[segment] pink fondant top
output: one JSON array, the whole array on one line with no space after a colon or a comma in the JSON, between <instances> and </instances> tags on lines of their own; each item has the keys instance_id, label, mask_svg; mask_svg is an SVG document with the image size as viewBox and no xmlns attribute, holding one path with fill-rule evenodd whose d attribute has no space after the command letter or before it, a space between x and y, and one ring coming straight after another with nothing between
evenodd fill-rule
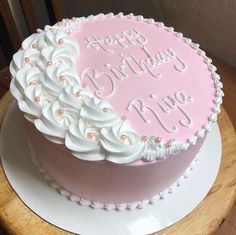
<instances>
[{"instance_id":1,"label":"pink fondant top","mask_svg":"<svg viewBox=\"0 0 236 235\"><path fill-rule=\"evenodd\" d=\"M192 46L184 41L178 34L170 32L164 27L159 27L154 23L148 23L141 20L115 17L109 18L105 18L81 22L79 30L73 33L80 46L80 51L77 61L77 71L83 84L85 82L98 98L108 100L116 112L120 117L125 116L129 119L131 125L140 135L149 136L159 136L165 139L176 139L180 141L185 141L196 133L208 120L214 106L213 100L216 95L216 89L208 67L204 60Z\"/></svg>"}]
</instances>

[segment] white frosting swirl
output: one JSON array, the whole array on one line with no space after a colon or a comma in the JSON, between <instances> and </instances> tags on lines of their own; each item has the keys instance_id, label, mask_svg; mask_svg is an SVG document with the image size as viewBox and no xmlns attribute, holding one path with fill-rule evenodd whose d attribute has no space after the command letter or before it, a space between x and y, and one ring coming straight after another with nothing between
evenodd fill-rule
<instances>
[{"instance_id":1,"label":"white frosting swirl","mask_svg":"<svg viewBox=\"0 0 236 235\"><path fill-rule=\"evenodd\" d=\"M45 81L43 84L44 88L50 93L56 96L58 96L62 91L65 87L79 84L79 79L77 74L73 69L68 66L64 64L61 64L57 66L49 66L46 68L45 75Z\"/></svg>"},{"instance_id":2,"label":"white frosting swirl","mask_svg":"<svg viewBox=\"0 0 236 235\"><path fill-rule=\"evenodd\" d=\"M27 67L20 70L16 73L16 74L15 78L11 84L11 89L13 94L17 99L18 100L23 99L24 95L25 89L30 86L34 86L42 83L43 81L44 83L44 76L42 72L40 71L38 67Z\"/></svg>"},{"instance_id":3,"label":"white frosting swirl","mask_svg":"<svg viewBox=\"0 0 236 235\"><path fill-rule=\"evenodd\" d=\"M43 89L42 88L41 84L38 85L30 86L26 88L24 92L25 96L24 99L18 101L19 107L25 114L25 116L28 120L33 121L35 118L39 118L41 114L42 107L49 103L51 103L55 100L54 97L50 96L50 94L45 93Z\"/></svg>"},{"instance_id":4,"label":"white frosting swirl","mask_svg":"<svg viewBox=\"0 0 236 235\"><path fill-rule=\"evenodd\" d=\"M17 72L25 67L25 68L34 67L38 67L42 66L39 64L40 53L39 51L35 49L30 48L28 49L19 50L15 55L14 53L13 59L10 64L10 71L13 77L16 75L16 71Z\"/></svg>"},{"instance_id":5,"label":"white frosting swirl","mask_svg":"<svg viewBox=\"0 0 236 235\"><path fill-rule=\"evenodd\" d=\"M101 146L99 142L100 132L99 134L99 129L95 126L91 124L86 120L82 119L80 119L75 123L71 125L70 126L66 134L65 143L68 149L72 150L73 155L74 155L80 159L85 160L102 160L105 158L105 154L101 150Z\"/></svg>"},{"instance_id":6,"label":"white frosting swirl","mask_svg":"<svg viewBox=\"0 0 236 235\"><path fill-rule=\"evenodd\" d=\"M103 147L106 151L107 153L106 159L113 162L121 164L121 163L132 162L140 158L140 154L144 147L144 144L141 139L134 131L130 126L127 121L120 121L120 122L108 128L102 128L101 133L101 138L100 140Z\"/></svg>"},{"instance_id":7,"label":"white frosting swirl","mask_svg":"<svg viewBox=\"0 0 236 235\"><path fill-rule=\"evenodd\" d=\"M68 35L62 28L51 26L46 26L47 30L46 31L38 30L38 33L33 34L27 38L22 42L22 48L24 49L33 48L40 51L44 48L50 46L59 47L57 46L62 46L67 48L71 50L72 51L79 51L79 46L75 39L71 37L68 37Z\"/></svg>"},{"instance_id":8,"label":"white frosting swirl","mask_svg":"<svg viewBox=\"0 0 236 235\"><path fill-rule=\"evenodd\" d=\"M41 50L42 48L42 47L40 48L39 46L39 42L43 40L44 40L44 34L42 33L35 33L31 35L25 39L22 43L22 48L24 49L33 48L37 50Z\"/></svg>"},{"instance_id":9,"label":"white frosting swirl","mask_svg":"<svg viewBox=\"0 0 236 235\"><path fill-rule=\"evenodd\" d=\"M103 101L98 99L94 97L93 97L88 101L90 102L86 103L81 107L80 114L81 117L87 120L91 123L99 127L108 127L113 125L119 121L119 119L116 114L113 110L111 105L106 101Z\"/></svg>"},{"instance_id":10,"label":"white frosting swirl","mask_svg":"<svg viewBox=\"0 0 236 235\"><path fill-rule=\"evenodd\" d=\"M40 119L36 119L34 122L37 129L43 133L44 133L47 138L53 142L58 143L63 143L65 138L66 131L69 127L72 124L77 120L79 116L77 110L66 107L65 107L58 102L60 101L55 101L54 103L48 104L43 107L42 112Z\"/></svg>"},{"instance_id":11,"label":"white frosting swirl","mask_svg":"<svg viewBox=\"0 0 236 235\"><path fill-rule=\"evenodd\" d=\"M42 48L49 46L53 46L56 47L61 46L65 47L72 51L72 52L75 51L79 52L79 44L77 43L76 42L74 38L70 37L62 30L56 29L58 30L51 28L51 30L49 30L45 33L44 40L39 41L39 47Z\"/></svg>"},{"instance_id":12,"label":"white frosting swirl","mask_svg":"<svg viewBox=\"0 0 236 235\"><path fill-rule=\"evenodd\" d=\"M59 99L61 102L62 103L66 105L64 106L69 106L69 107L77 109L79 111L84 103L89 103L90 99L93 97L92 93L88 90L83 88L79 85L74 85L76 86L70 86L63 90L61 94L59 95Z\"/></svg>"},{"instance_id":13,"label":"white frosting swirl","mask_svg":"<svg viewBox=\"0 0 236 235\"><path fill-rule=\"evenodd\" d=\"M65 64L70 67L73 68L75 67L76 60L75 59L74 52L72 52L67 48L62 46L60 47L48 46L50 47L46 47L41 50L42 60L44 61L44 65L45 67L50 66L58 66L62 64Z\"/></svg>"}]
</instances>

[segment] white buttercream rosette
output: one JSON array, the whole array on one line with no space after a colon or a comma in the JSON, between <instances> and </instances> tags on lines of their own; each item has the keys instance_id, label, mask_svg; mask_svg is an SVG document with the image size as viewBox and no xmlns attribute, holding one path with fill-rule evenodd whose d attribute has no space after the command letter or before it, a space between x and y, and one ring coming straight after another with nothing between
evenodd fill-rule
<instances>
[{"instance_id":1,"label":"white buttercream rosette","mask_svg":"<svg viewBox=\"0 0 236 235\"><path fill-rule=\"evenodd\" d=\"M67 65L63 63L58 65L48 66L45 71L44 76L45 74L45 80L43 84L43 85L45 89L50 94L52 94L57 97L57 96L62 93L64 88L69 87L76 85L79 85L79 79L77 74L72 68Z\"/></svg>"},{"instance_id":2,"label":"white buttercream rosette","mask_svg":"<svg viewBox=\"0 0 236 235\"><path fill-rule=\"evenodd\" d=\"M28 49L24 49L20 50L15 54L14 53L13 59L10 64L10 71L12 76L15 77L16 73L24 68L28 68L35 67L41 68L42 66L42 64L40 62L40 53L37 49L29 48Z\"/></svg>"},{"instance_id":3,"label":"white buttercream rosette","mask_svg":"<svg viewBox=\"0 0 236 235\"><path fill-rule=\"evenodd\" d=\"M27 38L22 42L22 48L24 49L33 48L37 50L41 50L46 47L51 46L55 47L62 46L68 48L72 51L78 51L79 47L78 43L75 43L73 38L72 37L68 37L68 35L62 28L55 26L46 26L44 30L39 30L41 29L36 30L39 32L33 34Z\"/></svg>"},{"instance_id":4,"label":"white buttercream rosette","mask_svg":"<svg viewBox=\"0 0 236 235\"><path fill-rule=\"evenodd\" d=\"M66 134L65 143L68 149L72 150L72 154L79 158L79 159L86 160L104 160L105 158L104 152L102 151L100 141L99 143L100 137L100 129L93 124L89 123L86 119L80 118L77 122L72 124L69 128Z\"/></svg>"},{"instance_id":5,"label":"white buttercream rosette","mask_svg":"<svg viewBox=\"0 0 236 235\"><path fill-rule=\"evenodd\" d=\"M72 51L79 51L79 47L78 43L74 43L74 39L72 37L68 37L68 36L67 32L66 34L63 30L56 28L52 27L48 29L45 34L44 40L41 41L41 44L39 41L39 47L42 48L49 45L55 47L60 46L60 45L65 47L71 50Z\"/></svg>"},{"instance_id":6,"label":"white buttercream rosette","mask_svg":"<svg viewBox=\"0 0 236 235\"><path fill-rule=\"evenodd\" d=\"M107 157L105 158L108 160L117 163L121 163L132 162L140 158L140 154L144 147L144 144L140 137L130 126L128 122L129 121L121 121L109 128L102 128L101 133L101 137L100 139L102 147L105 149Z\"/></svg>"},{"instance_id":7,"label":"white buttercream rosette","mask_svg":"<svg viewBox=\"0 0 236 235\"><path fill-rule=\"evenodd\" d=\"M72 125L79 118L79 114L78 110L63 106L58 100L53 103L45 105L42 109L42 113L40 119L35 119L34 123L37 129L41 132L50 140L55 143L64 143L65 135L66 137L66 132L70 125Z\"/></svg>"},{"instance_id":8,"label":"white buttercream rosette","mask_svg":"<svg viewBox=\"0 0 236 235\"><path fill-rule=\"evenodd\" d=\"M14 96L15 97L19 100L24 98L24 94L27 87L28 88L30 86L35 86L44 82L44 75L40 70L38 67L25 67L17 72L16 71L15 79L13 79L10 85L11 85L11 91Z\"/></svg>"},{"instance_id":9,"label":"white buttercream rosette","mask_svg":"<svg viewBox=\"0 0 236 235\"><path fill-rule=\"evenodd\" d=\"M33 86L30 86L26 88L24 93L25 95L24 99L18 101L18 103L20 110L24 112L27 119L32 122L36 119L34 118L40 118L42 110L43 107L48 104L52 103L55 99L55 97L54 97L43 90L41 84Z\"/></svg>"},{"instance_id":10,"label":"white buttercream rosette","mask_svg":"<svg viewBox=\"0 0 236 235\"><path fill-rule=\"evenodd\" d=\"M82 88L80 85L73 85L75 86L70 86L65 88L61 93L59 96L59 98L60 102L64 104L66 106L80 110L83 104L88 104L93 96L93 94L87 89Z\"/></svg>"},{"instance_id":11,"label":"white buttercream rosette","mask_svg":"<svg viewBox=\"0 0 236 235\"><path fill-rule=\"evenodd\" d=\"M97 126L102 128L103 127L108 127L113 125L118 122L120 120L117 115L114 111L111 105L106 101L101 100L94 97L92 97L89 102L84 104L81 108L80 112L80 116L85 119Z\"/></svg>"}]
</instances>

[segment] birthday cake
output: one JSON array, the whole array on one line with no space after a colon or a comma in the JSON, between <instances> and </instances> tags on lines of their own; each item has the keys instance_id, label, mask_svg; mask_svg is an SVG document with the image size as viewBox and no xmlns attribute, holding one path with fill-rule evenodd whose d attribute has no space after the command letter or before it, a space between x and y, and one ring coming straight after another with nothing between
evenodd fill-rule
<instances>
[{"instance_id":1,"label":"birthday cake","mask_svg":"<svg viewBox=\"0 0 236 235\"><path fill-rule=\"evenodd\" d=\"M10 67L12 78L10 90L25 118L25 127L32 155L41 170L54 187L74 201L96 208L113 209L128 209L141 208L147 204L156 202L163 197L163 192L171 192L174 187L179 185L181 179L196 157L219 112L223 94L220 78L206 53L188 38L159 22L139 16L110 13L78 18L65 19L52 26L48 26L24 40L21 48L13 57Z\"/></svg>"}]
</instances>

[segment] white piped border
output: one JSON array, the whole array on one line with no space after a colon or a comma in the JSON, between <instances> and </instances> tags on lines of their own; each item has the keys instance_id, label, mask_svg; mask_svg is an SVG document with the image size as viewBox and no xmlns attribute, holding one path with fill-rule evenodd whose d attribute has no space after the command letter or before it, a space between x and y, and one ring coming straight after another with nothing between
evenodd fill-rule
<instances>
[{"instance_id":1,"label":"white piped border","mask_svg":"<svg viewBox=\"0 0 236 235\"><path fill-rule=\"evenodd\" d=\"M117 204L105 203L101 203L88 200L85 199L81 197L79 197L69 192L62 187L58 184L52 178L47 175L47 173L42 166L38 160L36 154L33 149L31 145L29 140L28 139L28 144L32 160L35 165L44 178L49 184L54 189L63 196L64 196L69 200L77 203L82 206L88 206L93 209L103 209L107 211L115 210L118 211L128 210L141 209L145 207L146 205L150 204L154 204L161 200L165 199L169 194L171 194L180 187L189 176L194 169L195 165L198 161L201 150L201 148L183 175L173 184L165 190L164 191L159 193L153 197L145 200L127 203Z\"/></svg>"},{"instance_id":2,"label":"white piped border","mask_svg":"<svg viewBox=\"0 0 236 235\"><path fill-rule=\"evenodd\" d=\"M191 39L184 37L182 33L175 32L173 27L167 27L161 22L155 22L154 19L146 19L142 16L134 16L132 13L128 15L124 15L123 13L119 13L117 16L112 13L106 14L99 14L95 16L91 15L86 18L84 17L77 18L73 17L72 19L65 19L59 22L52 27L60 28L61 29L68 34L75 31L79 29L80 23L84 21L92 21L98 19L102 19L106 17L110 18L115 17L132 19L145 22L149 24L153 24L160 28L161 28L173 34L177 37L181 39L187 44L195 50L196 50L198 55L201 56L208 67L208 69L211 73L211 76L215 84L216 90L216 95L214 101L215 105L212 109L212 113L209 115L208 120L203 126L200 130L196 131L196 133L185 142L180 143L181 147L181 151L187 150L191 145L195 145L199 137L200 138L204 138L207 132L209 132L212 128L212 124L217 120L217 116L220 111L220 106L222 102L222 98L224 94L222 90L223 85L220 81L220 76L216 72L216 67L212 64L212 60L206 56L205 52L199 48L199 44L193 43ZM139 157L148 162L161 159L159 158L161 157L157 154L151 158L145 159L145 153L141 153ZM44 32L43 30L38 30L39 33ZM51 28L50 26L46 26L45 29ZM167 155L166 157L173 156L171 155ZM167 149L163 149L166 151L167 153ZM126 164L130 162L125 162Z\"/></svg>"}]
</instances>

